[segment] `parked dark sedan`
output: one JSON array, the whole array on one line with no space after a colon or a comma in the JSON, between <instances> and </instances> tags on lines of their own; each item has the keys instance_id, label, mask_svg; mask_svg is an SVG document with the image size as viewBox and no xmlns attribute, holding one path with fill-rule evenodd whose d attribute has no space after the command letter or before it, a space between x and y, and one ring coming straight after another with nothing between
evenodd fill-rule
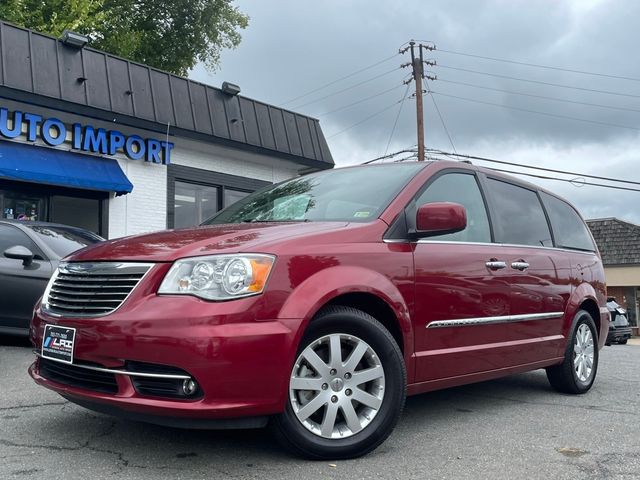
<instances>
[{"instance_id":1,"label":"parked dark sedan","mask_svg":"<svg viewBox=\"0 0 640 480\"><path fill-rule=\"evenodd\" d=\"M610 297L607 300L607 307L611 315L611 321L608 334L606 341L606 345L610 345L613 343L626 344L628 339L631 337L631 328L627 316L627 311L617 303L614 298Z\"/></svg>"},{"instance_id":2,"label":"parked dark sedan","mask_svg":"<svg viewBox=\"0 0 640 480\"><path fill-rule=\"evenodd\" d=\"M24 221L0 220L0 294L0 334L26 335L34 306L43 293L51 275L57 269L60 259L81 248L105 240L96 234L79 228L52 223Z\"/></svg>"}]
</instances>

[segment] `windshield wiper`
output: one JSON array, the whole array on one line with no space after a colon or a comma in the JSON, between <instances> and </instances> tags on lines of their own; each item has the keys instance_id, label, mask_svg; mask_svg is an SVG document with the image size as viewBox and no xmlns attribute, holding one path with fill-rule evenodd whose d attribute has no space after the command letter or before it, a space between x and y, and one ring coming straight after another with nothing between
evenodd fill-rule
<instances>
[{"instance_id":1,"label":"windshield wiper","mask_svg":"<svg viewBox=\"0 0 640 480\"><path fill-rule=\"evenodd\" d=\"M240 223L282 223L305 222L309 222L312 220L308 219L276 219L278 220L272 219L244 219L240 221L242 222Z\"/></svg>"}]
</instances>

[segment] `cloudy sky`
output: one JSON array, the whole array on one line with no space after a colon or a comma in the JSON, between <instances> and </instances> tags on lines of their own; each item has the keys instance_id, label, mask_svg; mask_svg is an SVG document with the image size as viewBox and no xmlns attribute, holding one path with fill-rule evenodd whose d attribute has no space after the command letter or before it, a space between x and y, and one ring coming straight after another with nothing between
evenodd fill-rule
<instances>
[{"instance_id":1,"label":"cloudy sky","mask_svg":"<svg viewBox=\"0 0 640 480\"><path fill-rule=\"evenodd\" d=\"M439 65L427 69L439 79L429 84L433 94L424 97L427 147L539 166L640 182L640 28L640 3L632 0L486 0L482 1L274 0L268 2L241 0L235 4L252 19L239 48L223 53L220 69L214 74L197 67L190 77L217 86L224 80L239 84L244 95L319 118L337 166L354 164L416 145L415 100L408 97L402 104L409 68L399 68L409 57L397 54L399 47L411 39L429 41L438 48L427 56ZM640 224L640 193L583 185L579 177L575 184L527 178L572 200L587 218L616 216ZM591 75L472 57L468 54L600 74ZM432 99L437 103L452 140L446 134ZM392 139L391 132L400 107L400 116ZM334 82L359 70L364 71ZM640 189L640 184L623 186Z\"/></svg>"}]
</instances>

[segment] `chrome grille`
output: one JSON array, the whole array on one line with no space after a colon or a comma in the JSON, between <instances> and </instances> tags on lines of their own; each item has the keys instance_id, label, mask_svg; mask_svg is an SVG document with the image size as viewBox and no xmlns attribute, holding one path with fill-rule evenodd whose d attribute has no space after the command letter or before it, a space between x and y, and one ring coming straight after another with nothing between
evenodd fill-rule
<instances>
[{"instance_id":1,"label":"chrome grille","mask_svg":"<svg viewBox=\"0 0 640 480\"><path fill-rule=\"evenodd\" d=\"M50 281L42 301L43 309L50 313L58 315L83 317L102 316L112 313L123 303L150 268L152 264L111 262L100 262L98 263L67 263L61 264Z\"/></svg>"}]
</instances>

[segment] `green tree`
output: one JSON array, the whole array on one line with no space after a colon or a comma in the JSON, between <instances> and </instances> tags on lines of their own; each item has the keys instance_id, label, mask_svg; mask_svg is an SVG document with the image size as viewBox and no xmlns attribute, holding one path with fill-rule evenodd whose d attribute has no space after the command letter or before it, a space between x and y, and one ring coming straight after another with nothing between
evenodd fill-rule
<instances>
[{"instance_id":1,"label":"green tree","mask_svg":"<svg viewBox=\"0 0 640 480\"><path fill-rule=\"evenodd\" d=\"M184 76L199 62L203 62L209 69L214 70L219 63L221 51L228 48L235 48L241 41L239 30L247 27L249 18L232 5L232 0L0 0L0 17L20 25L57 36L66 28L89 36L93 47Z\"/></svg>"},{"instance_id":2,"label":"green tree","mask_svg":"<svg viewBox=\"0 0 640 480\"><path fill-rule=\"evenodd\" d=\"M59 36L66 28L71 30L86 34L95 32L104 26L104 13L103 8L104 0L0 0L0 17L18 25L23 26L55 36Z\"/></svg>"}]
</instances>

